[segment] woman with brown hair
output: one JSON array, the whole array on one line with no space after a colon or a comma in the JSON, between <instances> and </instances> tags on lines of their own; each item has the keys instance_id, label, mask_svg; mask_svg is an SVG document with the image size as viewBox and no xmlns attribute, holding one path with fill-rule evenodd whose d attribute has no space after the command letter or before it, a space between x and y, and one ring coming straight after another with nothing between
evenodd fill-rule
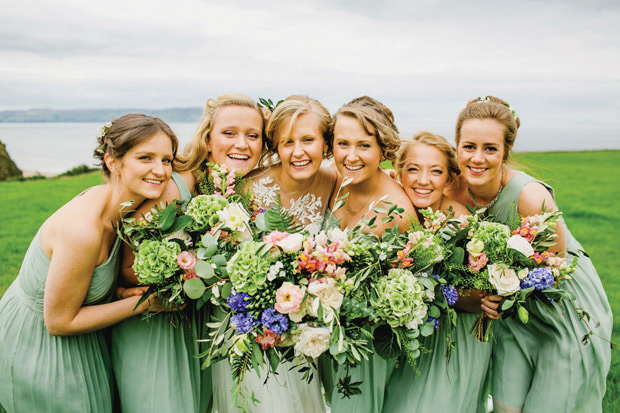
<instances>
[{"instance_id":1,"label":"woman with brown hair","mask_svg":"<svg viewBox=\"0 0 620 413\"><path fill-rule=\"evenodd\" d=\"M580 340L588 331L585 324L567 298L555 304L557 315L542 306L538 301L525 304L530 316L527 325L516 319L503 319L493 324L495 340L492 357L492 390L495 412L540 411L600 411L610 364L610 348L608 340L611 336L612 316L608 300L596 270L581 246L573 237L562 220L556 229L557 244L549 249L554 253L566 257L570 263L575 255L578 259L577 270L570 281L565 281L562 287L575 297L574 304L586 310L599 325L595 332L605 340L594 337L584 346ZM553 189L548 185L514 168L510 161L510 152L514 144L520 120L506 101L490 96L471 100L458 116L456 127L456 141L459 166L462 172L459 188L451 193L456 200L476 208L486 207L498 222L506 224L519 217L557 210ZM500 296L487 296L482 299L482 309L496 309L501 301Z\"/></svg>"}]
</instances>

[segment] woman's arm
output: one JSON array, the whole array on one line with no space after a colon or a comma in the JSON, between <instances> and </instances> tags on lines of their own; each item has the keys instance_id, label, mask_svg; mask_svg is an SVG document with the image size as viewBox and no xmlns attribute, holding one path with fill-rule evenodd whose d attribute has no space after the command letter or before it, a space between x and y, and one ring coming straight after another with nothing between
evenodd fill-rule
<instances>
[{"instance_id":1,"label":"woman's arm","mask_svg":"<svg viewBox=\"0 0 620 413\"><path fill-rule=\"evenodd\" d=\"M521 216L533 215L542 213L544 207L546 212L554 212L558 210L551 194L544 186L537 182L530 182L524 186L520 194L518 204L518 211ZM557 255L564 256L566 248L565 241L565 230L562 222L557 222L555 234L557 235L556 244L548 249L552 252L556 253Z\"/></svg>"}]
</instances>

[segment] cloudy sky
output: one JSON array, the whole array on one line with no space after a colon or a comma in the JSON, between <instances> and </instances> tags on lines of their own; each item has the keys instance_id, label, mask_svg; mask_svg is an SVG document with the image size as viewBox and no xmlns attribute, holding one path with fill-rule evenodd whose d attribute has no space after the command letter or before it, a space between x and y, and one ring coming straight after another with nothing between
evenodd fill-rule
<instances>
[{"instance_id":1,"label":"cloudy sky","mask_svg":"<svg viewBox=\"0 0 620 413\"><path fill-rule=\"evenodd\" d=\"M277 1L147 0L38 0L0 0L0 110L36 108L157 108L202 106L206 99L232 90L254 97L282 98L300 92L319 99L332 111L353 97L366 94L379 99L393 110L402 133L407 136L420 129L430 129L452 138L455 117L468 99L489 93L508 100L522 118L522 135L536 140L550 134L586 140L596 135L612 146L620 149L620 3L616 1L550 1L336 0Z\"/></svg>"}]
</instances>

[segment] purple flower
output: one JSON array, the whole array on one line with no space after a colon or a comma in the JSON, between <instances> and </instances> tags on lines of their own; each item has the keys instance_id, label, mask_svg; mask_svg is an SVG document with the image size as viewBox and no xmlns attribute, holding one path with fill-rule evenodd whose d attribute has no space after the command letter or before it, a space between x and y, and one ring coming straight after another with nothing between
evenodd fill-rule
<instances>
[{"instance_id":1,"label":"purple flower","mask_svg":"<svg viewBox=\"0 0 620 413\"><path fill-rule=\"evenodd\" d=\"M261 321L262 325L277 334L281 334L287 330L289 326L288 318L284 315L279 313L273 308L269 308L264 310L261 316Z\"/></svg>"},{"instance_id":2,"label":"purple flower","mask_svg":"<svg viewBox=\"0 0 620 413\"><path fill-rule=\"evenodd\" d=\"M258 323L253 315L249 313L241 313L234 315L231 319L231 324L235 327L237 334L244 334L252 330Z\"/></svg>"},{"instance_id":3,"label":"purple flower","mask_svg":"<svg viewBox=\"0 0 620 413\"><path fill-rule=\"evenodd\" d=\"M438 329L440 325L438 319L433 317L428 317L427 321L433 321L434 323L434 329Z\"/></svg>"},{"instance_id":4,"label":"purple flower","mask_svg":"<svg viewBox=\"0 0 620 413\"><path fill-rule=\"evenodd\" d=\"M441 288L443 292L443 294L446 299L447 304L450 306L454 305L458 300L459 296L457 291L455 287L449 284L447 285L441 285Z\"/></svg>"},{"instance_id":5,"label":"purple flower","mask_svg":"<svg viewBox=\"0 0 620 413\"><path fill-rule=\"evenodd\" d=\"M249 303L249 295L246 293L238 293L233 288L231 296L226 299L227 304L229 305L231 309L237 312L243 312L246 308Z\"/></svg>"},{"instance_id":6,"label":"purple flower","mask_svg":"<svg viewBox=\"0 0 620 413\"><path fill-rule=\"evenodd\" d=\"M533 268L528 274L525 279L521 281L520 286L521 289L526 289L534 286L536 290L543 290L553 286L554 280L553 274L550 268Z\"/></svg>"}]
</instances>

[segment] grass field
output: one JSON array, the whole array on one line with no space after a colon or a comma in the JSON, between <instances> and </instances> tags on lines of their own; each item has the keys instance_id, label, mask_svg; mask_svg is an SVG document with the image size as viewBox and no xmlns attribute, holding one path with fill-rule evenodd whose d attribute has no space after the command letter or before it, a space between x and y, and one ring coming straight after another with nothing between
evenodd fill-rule
<instances>
[{"instance_id":1,"label":"grass field","mask_svg":"<svg viewBox=\"0 0 620 413\"><path fill-rule=\"evenodd\" d=\"M618 273L620 262L618 234L620 226L620 151L597 151L595 152L537 153L519 154L516 159L526 171L545 181L555 188L557 203L564 214L568 227L590 256L599 273L614 313L614 342L620 342L620 277ZM52 212L86 188L100 183L99 174L90 174L76 177L25 182L0 182L0 297L18 274L23 256L38 228ZM612 366L607 381L607 391L603 407L606 412L620 412L620 351L613 351Z\"/></svg>"}]
</instances>

